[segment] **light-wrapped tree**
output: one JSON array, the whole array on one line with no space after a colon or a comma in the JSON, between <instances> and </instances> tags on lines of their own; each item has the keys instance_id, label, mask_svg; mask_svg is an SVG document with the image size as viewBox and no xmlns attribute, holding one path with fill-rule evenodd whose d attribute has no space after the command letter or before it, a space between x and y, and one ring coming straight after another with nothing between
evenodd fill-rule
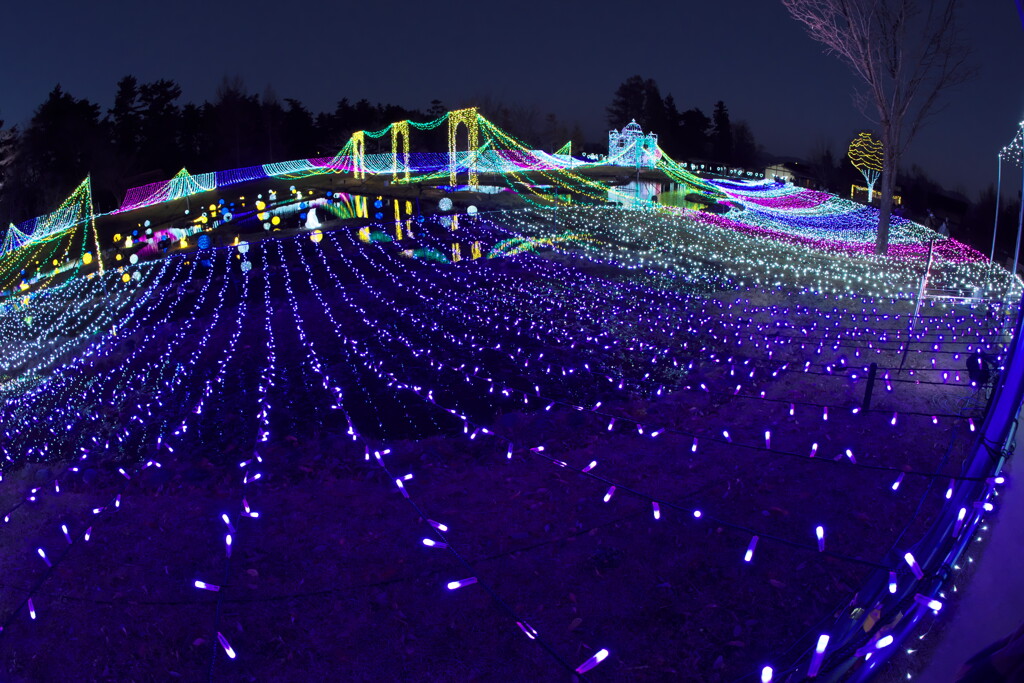
<instances>
[{"instance_id":1,"label":"light-wrapped tree","mask_svg":"<svg viewBox=\"0 0 1024 683\"><path fill-rule=\"evenodd\" d=\"M851 142L848 153L852 165L864 176L868 190L868 204L873 201L874 186L883 170L884 152L882 143L873 137L870 132L861 132Z\"/></svg>"}]
</instances>

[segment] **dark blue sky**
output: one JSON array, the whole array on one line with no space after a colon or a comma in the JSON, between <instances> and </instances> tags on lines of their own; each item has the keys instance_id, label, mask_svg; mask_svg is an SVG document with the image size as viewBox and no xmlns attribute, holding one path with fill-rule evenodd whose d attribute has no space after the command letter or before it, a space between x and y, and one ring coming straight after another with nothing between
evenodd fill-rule
<instances>
[{"instance_id":1,"label":"dark blue sky","mask_svg":"<svg viewBox=\"0 0 1024 683\"><path fill-rule=\"evenodd\" d=\"M20 2L4 11L5 28L0 46L0 119L23 124L58 81L71 94L111 106L117 79L129 73L144 81L170 77L181 84L185 101L210 100L224 75L240 75L253 93L272 85L279 98L297 97L315 111L333 109L335 100L364 98L426 109L434 97L453 107L469 96L488 95L496 100L531 105L580 122L590 137L604 135L606 107L617 85L633 73L656 79L664 93L672 92L681 110L698 105L708 114L717 99L725 100L734 120L748 120L758 141L775 154L805 155L829 142L838 154L864 121L849 97L854 83L845 66L812 41L776 0L726 0L704 3L654 0L644 3L612 3L601 0L560 0L545 3L380 1L359 3L308 1L294 5L264 0L237 2L182 0L166 3L115 0L60 2ZM1014 0L976 0L963 3L964 38L972 45L979 75L945 99L947 106L915 140L907 161L918 163L947 187L973 193L994 181L996 151L1011 139L1024 114L1024 31Z\"/></svg>"}]
</instances>

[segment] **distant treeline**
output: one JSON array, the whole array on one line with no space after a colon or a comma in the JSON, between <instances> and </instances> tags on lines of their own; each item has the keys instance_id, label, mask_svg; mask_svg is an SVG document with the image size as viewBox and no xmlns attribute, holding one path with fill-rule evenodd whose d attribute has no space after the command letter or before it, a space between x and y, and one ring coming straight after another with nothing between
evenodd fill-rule
<instances>
[{"instance_id":1,"label":"distant treeline","mask_svg":"<svg viewBox=\"0 0 1024 683\"><path fill-rule=\"evenodd\" d=\"M171 79L142 83L130 75L118 81L113 107L104 113L97 103L75 97L56 85L23 130L9 129L0 134L0 222L19 221L52 210L86 175L91 173L96 204L101 211L116 206L127 188L168 178L184 167L195 173L336 153L356 129L374 130L401 119L426 120L446 111L437 100L426 113L393 105L341 99L333 111L314 114L296 99L279 100L270 89L261 96L249 93L239 79L224 79L213 102L181 104L181 87Z\"/></svg>"}]
</instances>

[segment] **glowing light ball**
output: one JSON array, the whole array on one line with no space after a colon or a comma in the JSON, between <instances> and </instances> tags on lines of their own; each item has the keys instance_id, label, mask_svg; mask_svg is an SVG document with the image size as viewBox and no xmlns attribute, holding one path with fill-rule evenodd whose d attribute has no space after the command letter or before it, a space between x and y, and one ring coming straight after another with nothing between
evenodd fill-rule
<instances>
[{"instance_id":1,"label":"glowing light ball","mask_svg":"<svg viewBox=\"0 0 1024 683\"><path fill-rule=\"evenodd\" d=\"M137 254L132 254L129 259L130 263L134 265L138 263L139 259Z\"/></svg>"},{"instance_id":2,"label":"glowing light ball","mask_svg":"<svg viewBox=\"0 0 1024 683\"><path fill-rule=\"evenodd\" d=\"M238 252L243 254L248 252L249 251L249 247L248 243L241 243L236 246L238 247L237 248Z\"/></svg>"},{"instance_id":3,"label":"glowing light ball","mask_svg":"<svg viewBox=\"0 0 1024 683\"><path fill-rule=\"evenodd\" d=\"M453 204L451 199L447 197L443 197L440 201L438 206L441 211L451 211Z\"/></svg>"},{"instance_id":4,"label":"glowing light ball","mask_svg":"<svg viewBox=\"0 0 1024 683\"><path fill-rule=\"evenodd\" d=\"M198 237L197 246L201 249L208 249L211 245L211 241L209 235L203 234Z\"/></svg>"},{"instance_id":5,"label":"glowing light ball","mask_svg":"<svg viewBox=\"0 0 1024 683\"><path fill-rule=\"evenodd\" d=\"M275 226L279 225L281 221L281 220L279 216L273 216L271 220L271 224Z\"/></svg>"},{"instance_id":6,"label":"glowing light ball","mask_svg":"<svg viewBox=\"0 0 1024 683\"><path fill-rule=\"evenodd\" d=\"M310 235L310 239L315 243L319 243L322 239L323 235L321 230L318 229L313 231Z\"/></svg>"},{"instance_id":7,"label":"glowing light ball","mask_svg":"<svg viewBox=\"0 0 1024 683\"><path fill-rule=\"evenodd\" d=\"M240 264L240 268L242 272L247 272L251 269L252 265L250 261L244 261Z\"/></svg>"},{"instance_id":8,"label":"glowing light ball","mask_svg":"<svg viewBox=\"0 0 1024 683\"><path fill-rule=\"evenodd\" d=\"M130 281L131 277L128 273L124 273L121 278L122 282L126 283Z\"/></svg>"},{"instance_id":9,"label":"glowing light ball","mask_svg":"<svg viewBox=\"0 0 1024 683\"><path fill-rule=\"evenodd\" d=\"M470 205L467 209L467 214L471 215L475 215L479 212L478 211L477 207L474 205Z\"/></svg>"},{"instance_id":10,"label":"glowing light ball","mask_svg":"<svg viewBox=\"0 0 1024 683\"><path fill-rule=\"evenodd\" d=\"M258 211L262 212L266 207L266 203L262 201L257 201L255 206Z\"/></svg>"},{"instance_id":11,"label":"glowing light ball","mask_svg":"<svg viewBox=\"0 0 1024 683\"><path fill-rule=\"evenodd\" d=\"M83 254L82 261L83 265L88 265L92 263L93 257L91 253L87 252Z\"/></svg>"}]
</instances>

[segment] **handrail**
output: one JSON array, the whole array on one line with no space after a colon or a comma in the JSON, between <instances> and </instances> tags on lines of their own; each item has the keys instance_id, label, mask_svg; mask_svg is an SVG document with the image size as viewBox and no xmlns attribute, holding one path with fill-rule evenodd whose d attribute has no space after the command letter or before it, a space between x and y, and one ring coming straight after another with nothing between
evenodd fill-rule
<instances>
[{"instance_id":1,"label":"handrail","mask_svg":"<svg viewBox=\"0 0 1024 683\"><path fill-rule=\"evenodd\" d=\"M1005 365L993 393L982 425L972 447L965 475L979 480L961 482L954 487L938 517L921 539L911 547L901 549L888 559L896 573L895 592L891 588L892 574L880 570L869 576L851 608L835 622L830 631L832 646L825 662L825 672L818 678L823 681L867 681L900 647L926 615L933 611L927 601L935 599L944 602L939 593L948 587L955 567L991 509L991 500L997 487L997 479L1005 461L1013 451L1017 425L1024 401L1024 303L1024 297L1019 303L1014 335ZM811 657L806 654L788 671L806 676ZM903 556L907 552L913 554L923 578L917 579Z\"/></svg>"}]
</instances>

